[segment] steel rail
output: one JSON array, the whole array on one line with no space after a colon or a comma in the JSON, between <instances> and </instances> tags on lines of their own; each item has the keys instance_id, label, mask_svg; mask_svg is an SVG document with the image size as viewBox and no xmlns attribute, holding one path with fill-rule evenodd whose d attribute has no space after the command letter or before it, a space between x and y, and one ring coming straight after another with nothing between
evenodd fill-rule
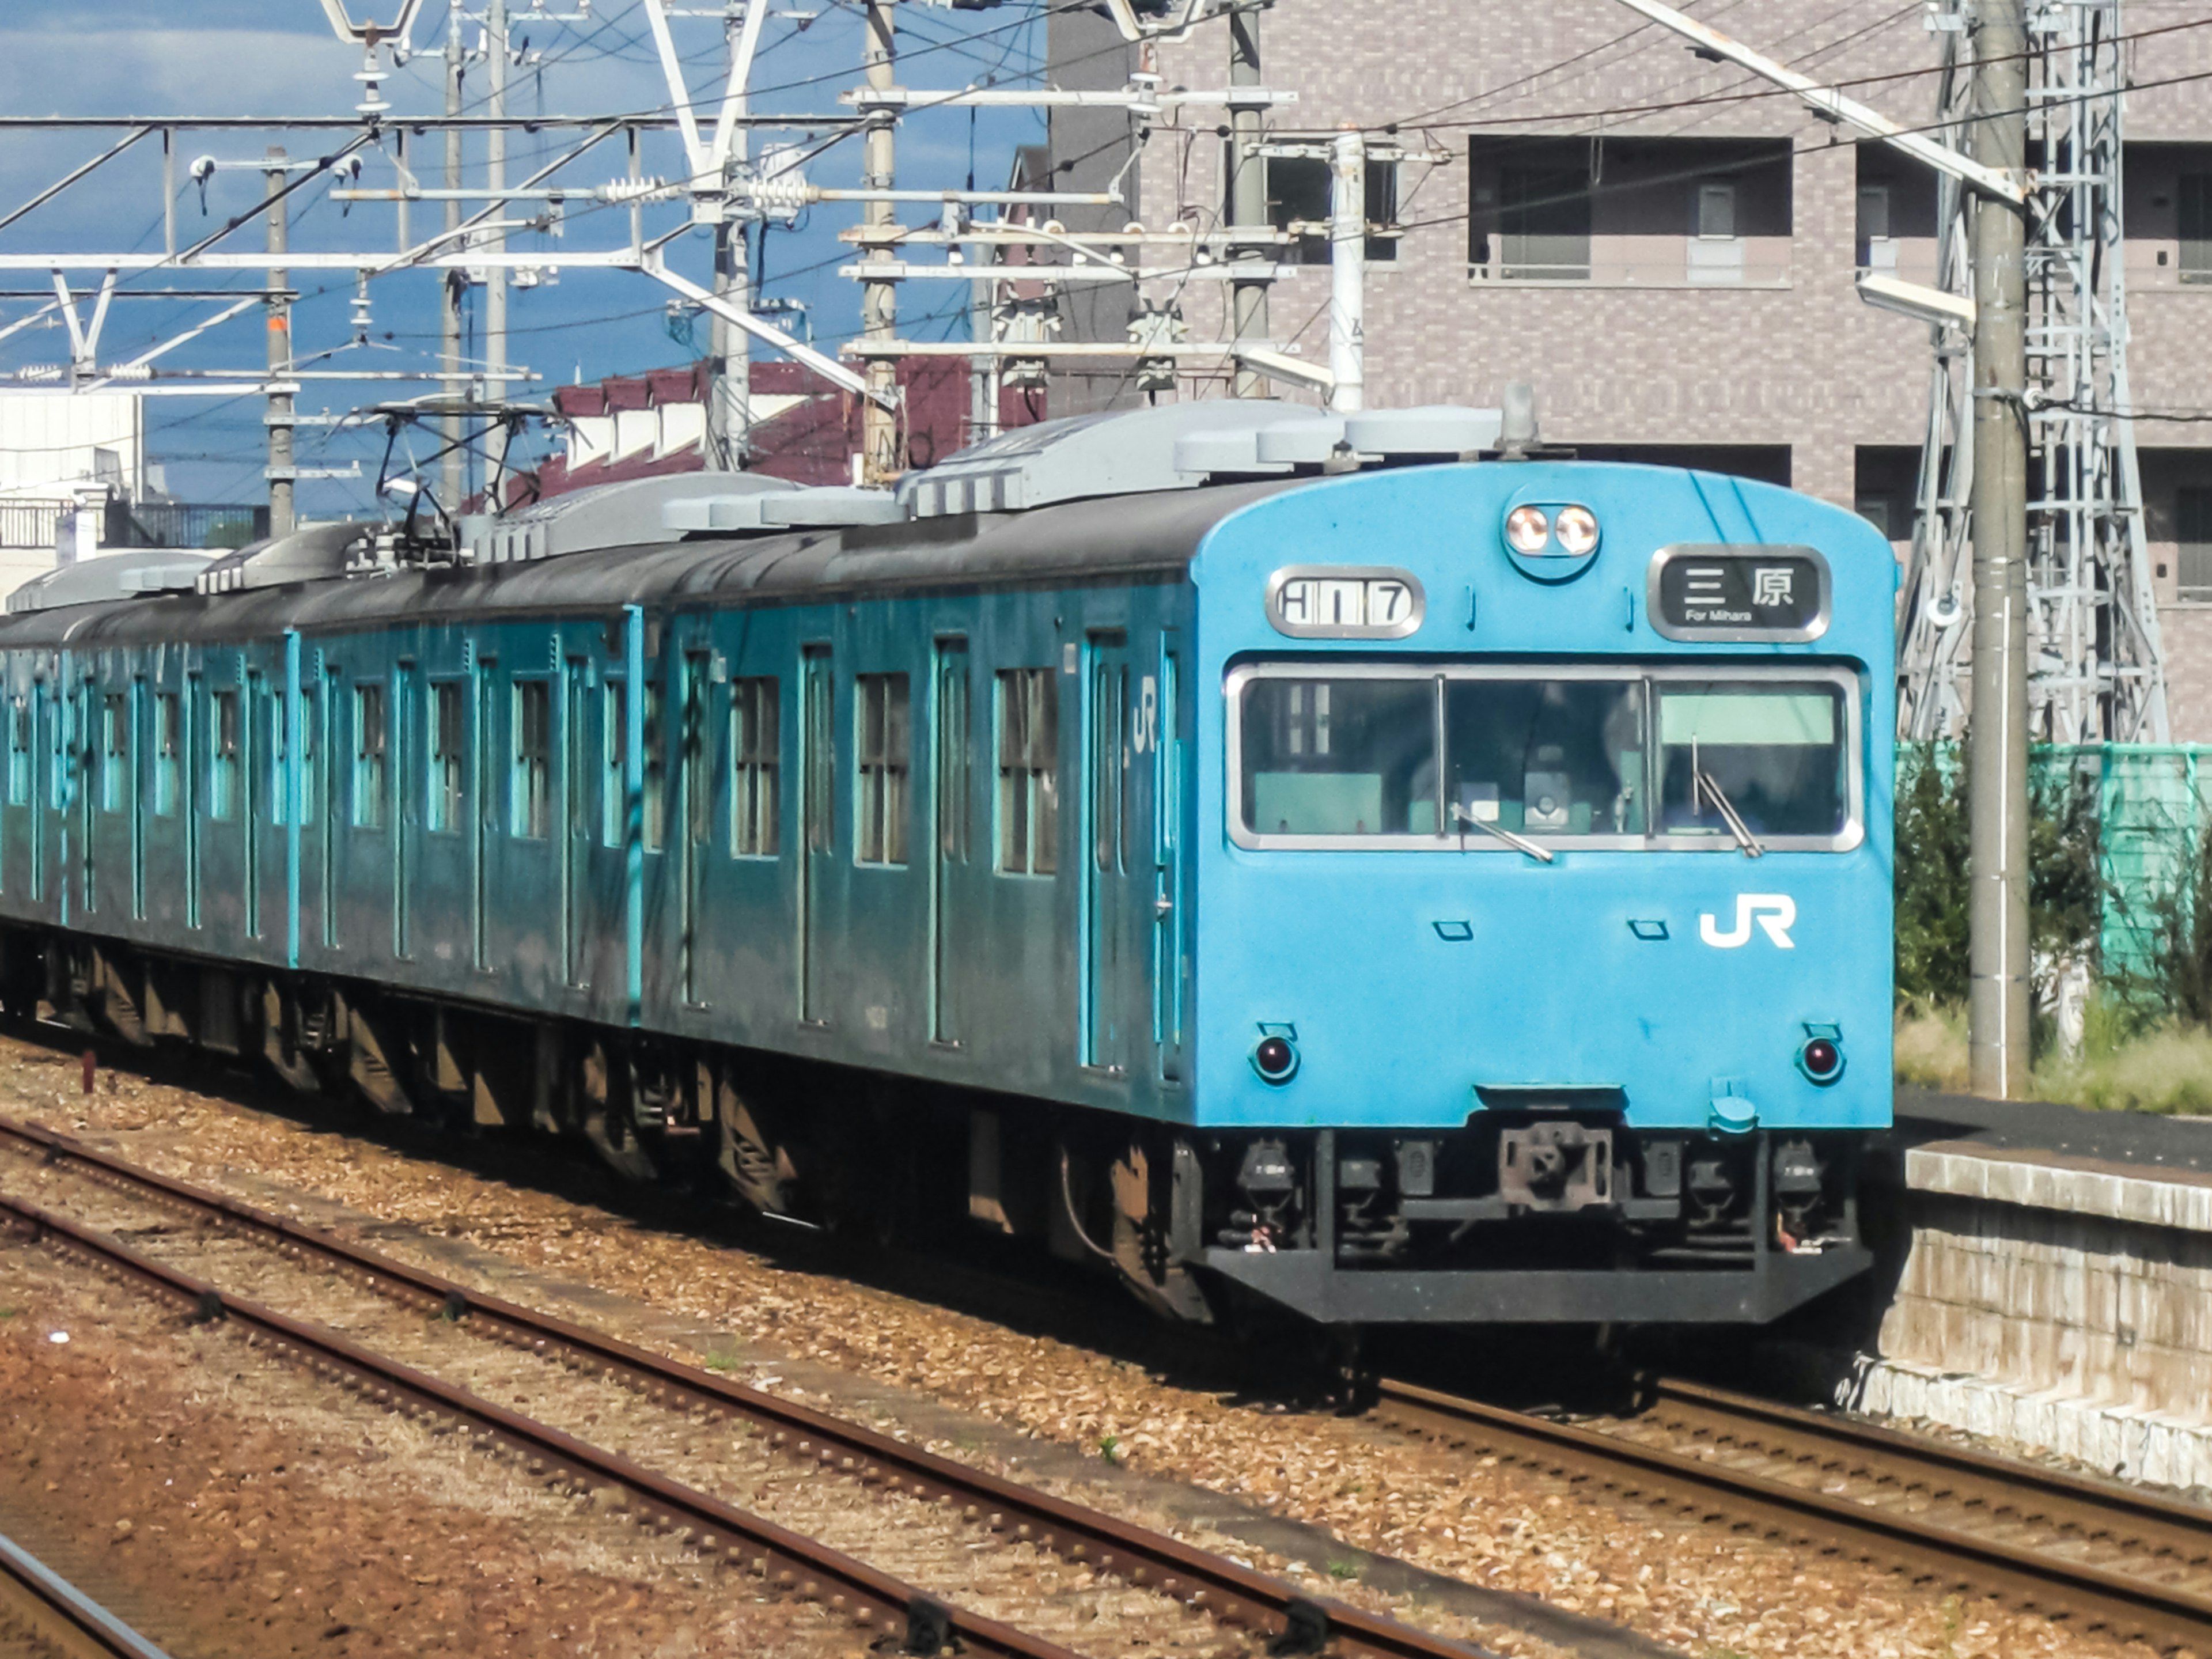
<instances>
[{"instance_id":1,"label":"steel rail","mask_svg":"<svg viewBox=\"0 0 2212 1659\"><path fill-rule=\"evenodd\" d=\"M903 1634L908 1652L933 1653L947 1642L996 1659L1079 1659L1069 1649L943 1602L848 1555L433 1376L358 1346L337 1334L236 1296L137 1252L112 1237L23 1200L0 1193L0 1215L93 1262L134 1277L155 1291L190 1304L197 1319L226 1319L244 1328L246 1341L303 1362L394 1412L460 1419L480 1449L502 1446L520 1455L530 1475L549 1484L563 1480L580 1489L610 1486L641 1502L647 1523L676 1533L702 1552L715 1551L785 1592L824 1606L858 1626Z\"/></svg>"},{"instance_id":2,"label":"steel rail","mask_svg":"<svg viewBox=\"0 0 2212 1659\"><path fill-rule=\"evenodd\" d=\"M1183 1601L1220 1622L1254 1629L1290 1653L1320 1650L1380 1659L1468 1659L1476 1650L1331 1599L1307 1596L1259 1572L1159 1532L939 1456L854 1424L651 1352L611 1335L480 1291L243 1202L134 1165L43 1127L0 1118L0 1135L38 1148L51 1161L68 1160L204 1215L212 1215L367 1277L370 1288L415 1297L532 1351L563 1350L580 1364L629 1381L658 1402L731 1413L754 1424L780 1449L890 1491L951 1506L990 1529Z\"/></svg>"},{"instance_id":3,"label":"steel rail","mask_svg":"<svg viewBox=\"0 0 2212 1659\"><path fill-rule=\"evenodd\" d=\"M159 1649L15 1541L0 1534L0 1611L10 1611L66 1659L167 1659Z\"/></svg>"},{"instance_id":4,"label":"steel rail","mask_svg":"<svg viewBox=\"0 0 2212 1659\"><path fill-rule=\"evenodd\" d=\"M1961 1592L1988 1594L2009 1605L2167 1649L2185 1646L2203 1650L2212 1638L2212 1599L2144 1577L2101 1567L1738 1469L1711 1459L1650 1445L1623 1435L1553 1421L1395 1380L1378 1385L1377 1420L1455 1446L1485 1444L1516 1459L1595 1483L1620 1500L1684 1509L1851 1558L1884 1563ZM1992 1457L1979 1473L2018 1490L2034 1492L2063 1478ZM1926 1466L1935 1474L1958 1467L1937 1456ZM2212 1526L2199 1519L2201 1535L2212 1539ZM1759 1402L1763 1413L1786 1412ZM1704 1391L1708 1407L1718 1391Z\"/></svg>"},{"instance_id":5,"label":"steel rail","mask_svg":"<svg viewBox=\"0 0 2212 1659\"><path fill-rule=\"evenodd\" d=\"M2212 1573L2212 1509L2146 1489L2049 1468L1851 1419L1775 1402L1682 1379L1659 1379L1653 1398L1680 1408L1681 1425L1731 1437L1747 1450L1770 1455L1805 1455L1801 1443L1809 1439L1847 1453L1874 1478L1988 1504L1990 1520L2046 1524L2071 1530L2086 1525L2110 1542L2141 1544ZM1763 1441L1747 1437L1746 1426L1768 1431ZM1822 1464L1832 1468L1839 1460L1831 1452Z\"/></svg>"}]
</instances>

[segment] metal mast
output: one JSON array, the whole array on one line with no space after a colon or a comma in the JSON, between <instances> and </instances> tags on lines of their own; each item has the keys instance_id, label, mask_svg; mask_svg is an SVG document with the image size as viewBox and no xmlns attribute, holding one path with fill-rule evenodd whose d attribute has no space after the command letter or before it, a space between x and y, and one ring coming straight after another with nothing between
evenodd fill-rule
<instances>
[{"instance_id":1,"label":"metal mast","mask_svg":"<svg viewBox=\"0 0 2212 1659\"><path fill-rule=\"evenodd\" d=\"M2128 335L2121 238L2122 92L2118 0L2054 0L2030 9L2026 102L2029 146L2039 164L2030 178L2026 248L2027 383L2022 409L2028 464L2028 735L2036 741L2166 741L2168 735L2163 656L2148 555L2125 359ZM1941 321L1932 330L1937 355L1920 477L1920 511L1907 577L1899 662L1899 735L1920 740L1955 736L1964 729L1971 599L1960 578L1970 527L1962 497L1974 466L1961 336ZM1937 118L1964 138L1969 79L1957 58L1965 12L1960 7L1936 15L1946 45ZM1954 296L1972 292L1966 261L1965 194L1947 179L1942 200L1942 282Z\"/></svg>"},{"instance_id":2,"label":"metal mast","mask_svg":"<svg viewBox=\"0 0 2212 1659\"><path fill-rule=\"evenodd\" d=\"M2027 254L2030 476L2041 488L2030 504L2031 724L2037 738L2063 743L2109 740L2164 743L2168 736L2163 658L2148 562L2133 422L2120 416L2129 408L2121 210L2123 70L2118 44L2118 0L2056 0L2034 10L2028 24L2042 47L2029 61L2027 101L2031 143L2039 143L2041 163L2030 206Z\"/></svg>"},{"instance_id":3,"label":"metal mast","mask_svg":"<svg viewBox=\"0 0 2212 1659\"><path fill-rule=\"evenodd\" d=\"M1899 629L1898 731L1904 738L1924 741L1963 732L1966 714L1963 687L1969 606L1966 588L1971 536L1970 483L1974 468L1971 332L1975 313L1970 298L1960 297L1953 311L1910 311L1929 323L1931 362L1927 424L1921 453L1911 546L1904 580ZM1966 215L1972 195L1958 178L1938 173L1937 279L1945 295L1971 296L1972 285ZM1942 28L1943 59L1936 100L1941 134L1947 143L1964 149L1968 139L1966 102L1971 82L1958 63L1961 28ZM1940 15L1939 23L1963 22L1963 13ZM1862 293L1875 299L1880 290L1862 278Z\"/></svg>"}]
</instances>

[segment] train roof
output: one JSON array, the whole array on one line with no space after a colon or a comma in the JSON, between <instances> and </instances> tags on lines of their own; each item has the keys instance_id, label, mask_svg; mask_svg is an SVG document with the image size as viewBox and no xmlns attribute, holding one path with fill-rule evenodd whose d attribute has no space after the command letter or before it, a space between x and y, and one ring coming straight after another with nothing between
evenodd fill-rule
<instances>
[{"instance_id":1,"label":"train roof","mask_svg":"<svg viewBox=\"0 0 2212 1659\"><path fill-rule=\"evenodd\" d=\"M181 593L20 614L0 622L0 648L118 646L261 637L293 627L311 633L406 621L452 622L458 614L604 614L623 605L676 605L744 599L783 603L850 592L997 583L1050 583L1102 577L1179 574L1212 526L1249 502L1294 485L1296 480L1265 480L1117 501L1111 514L1079 502L1024 513L965 514L888 524L857 525L746 538L702 537L676 543L607 549L531 562L391 568L374 576L303 581L219 594Z\"/></svg>"},{"instance_id":2,"label":"train roof","mask_svg":"<svg viewBox=\"0 0 2212 1659\"><path fill-rule=\"evenodd\" d=\"M1212 527L1248 505L1334 473L1497 454L1500 412L1437 407L1336 416L1267 399L1179 404L1045 422L977 445L886 491L794 489L749 475L695 475L641 491L622 484L548 501L500 521L512 533L465 552L394 559L392 536L374 526L315 526L208 565L192 593L97 584L0 620L0 648L91 648L267 637L291 628L313 635L401 623L450 623L459 616L605 615L619 607L798 602L878 591L1178 578Z\"/></svg>"}]
</instances>

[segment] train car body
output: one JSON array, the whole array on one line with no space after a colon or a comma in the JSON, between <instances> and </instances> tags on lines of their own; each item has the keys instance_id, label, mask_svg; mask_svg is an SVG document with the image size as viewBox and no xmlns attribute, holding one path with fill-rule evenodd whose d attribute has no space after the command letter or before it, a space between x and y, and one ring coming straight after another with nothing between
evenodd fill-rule
<instances>
[{"instance_id":1,"label":"train car body","mask_svg":"<svg viewBox=\"0 0 2212 1659\"><path fill-rule=\"evenodd\" d=\"M896 511L842 492L766 493L744 479L666 509L688 537L506 562L250 550L198 590L21 612L0 623L9 744L0 786L0 994L55 1018L262 1058L283 1078L468 1126L581 1133L633 1174L716 1166L763 1210L884 1231L951 1217L1105 1261L1163 1311L1197 1318L1249 1297L1328 1324L1765 1322L1856 1273L1856 1146L1889 1116L1892 555L1858 518L1781 489L1679 470L1473 455L1466 410L1352 428L1284 406L1196 405L1033 428L908 481Z\"/></svg>"}]
</instances>

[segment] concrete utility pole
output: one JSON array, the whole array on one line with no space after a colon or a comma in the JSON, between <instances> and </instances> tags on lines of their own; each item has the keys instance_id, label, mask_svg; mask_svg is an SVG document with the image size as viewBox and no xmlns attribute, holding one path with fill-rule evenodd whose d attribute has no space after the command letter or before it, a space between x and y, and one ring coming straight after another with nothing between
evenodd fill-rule
<instances>
[{"instance_id":1,"label":"concrete utility pole","mask_svg":"<svg viewBox=\"0 0 2212 1659\"><path fill-rule=\"evenodd\" d=\"M294 397L289 393L272 392L268 395L266 413L270 535L276 537L289 534L295 527ZM267 246L272 260L268 274L267 363L272 380L289 374L292 355L289 301L284 296L289 278L281 262L288 248L287 202L278 199L267 210ZM267 154L272 165L264 174L269 195L283 192L287 182L284 148L272 145Z\"/></svg>"},{"instance_id":2,"label":"concrete utility pole","mask_svg":"<svg viewBox=\"0 0 2212 1659\"><path fill-rule=\"evenodd\" d=\"M900 471L896 413L896 364L890 357L870 357L866 375L872 397L863 407L862 482L882 485ZM870 90L886 94L895 87L895 42L893 13L890 0L868 0L866 9L866 81ZM864 143L864 189L887 192L894 187L896 115L890 107L871 111ZM889 343L896 337L896 286L892 280L871 276L866 280L863 294L863 330L867 341ZM895 222L895 204L886 198L866 203L863 223L878 239L868 241L866 264L891 264L896 255L887 236Z\"/></svg>"},{"instance_id":3,"label":"concrete utility pole","mask_svg":"<svg viewBox=\"0 0 2212 1659\"><path fill-rule=\"evenodd\" d=\"M1970 763L1971 865L1969 1048L1972 1088L1984 1097L2015 1099L2026 1094L2030 1064L2027 641L2026 219L2024 208L1984 193L1973 204L1972 244L1976 307L1972 345L1974 451L1972 485L1972 621ZM2024 0L1972 0L1969 41L1973 66L1970 109L1975 158L1983 165L2025 177L2027 37Z\"/></svg>"},{"instance_id":4,"label":"concrete utility pole","mask_svg":"<svg viewBox=\"0 0 2212 1659\"><path fill-rule=\"evenodd\" d=\"M1260 15L1257 6L1243 6L1229 13L1231 117L1230 230L1267 228L1267 222L1265 162L1254 150L1262 139L1262 104L1259 101L1235 102L1237 88L1259 88L1261 75ZM1232 340L1238 344L1265 343L1268 331L1268 279L1256 276L1231 282ZM1268 377L1239 362L1231 381L1232 396L1257 398L1269 395ZM1273 252L1266 247L1231 245L1232 263L1273 265Z\"/></svg>"},{"instance_id":5,"label":"concrete utility pole","mask_svg":"<svg viewBox=\"0 0 2212 1659\"><path fill-rule=\"evenodd\" d=\"M461 298L465 287L465 270L450 268L441 272L441 385L446 399L458 404L465 395L466 380L460 372L461 332ZM465 423L459 414L448 414L442 422L444 441L448 447L441 463L438 501L448 514L459 514L463 494L464 459L461 446ZM448 127L445 136L445 232L451 240L460 227L463 159L461 134L458 127ZM450 118L461 112L465 53L460 21L461 7L455 3L450 11L445 58L445 110ZM446 245L448 252L459 251L450 239Z\"/></svg>"},{"instance_id":6,"label":"concrete utility pole","mask_svg":"<svg viewBox=\"0 0 2212 1659\"><path fill-rule=\"evenodd\" d=\"M1332 413L1357 413L1364 408L1364 289L1366 235L1365 142L1361 131L1340 132L1333 142L1331 161L1331 233L1332 285L1328 314L1329 365L1333 383L1328 402Z\"/></svg>"},{"instance_id":7,"label":"concrete utility pole","mask_svg":"<svg viewBox=\"0 0 2212 1659\"><path fill-rule=\"evenodd\" d=\"M750 449L750 336L720 313L710 311L707 453L714 466L732 471L741 466ZM751 308L745 224L731 213L726 198L723 214L714 226L714 291L739 311ZM744 48L747 7L764 4L766 0L726 0L724 22L730 90L734 113L744 115L747 106L741 83L750 72L750 52ZM735 162L747 159L744 127L732 126L732 152L721 163L726 177Z\"/></svg>"},{"instance_id":8,"label":"concrete utility pole","mask_svg":"<svg viewBox=\"0 0 2212 1659\"><path fill-rule=\"evenodd\" d=\"M486 389L487 400L496 405L505 400L507 334L508 276L505 266L494 261L486 272L485 334ZM488 112L495 121L504 122L508 66L507 0L488 0L485 43L489 82ZM487 133L488 185L495 193L505 185L507 133L503 125L493 125ZM486 434L493 459L503 463L507 432L502 422ZM491 231L487 247L494 254L503 253L507 246L504 230ZM494 225L506 216L506 204L495 198L490 204ZM491 488L494 471L488 468L484 486ZM498 504L487 499L484 511L495 512ZM459 512L457 502L448 511Z\"/></svg>"}]
</instances>

